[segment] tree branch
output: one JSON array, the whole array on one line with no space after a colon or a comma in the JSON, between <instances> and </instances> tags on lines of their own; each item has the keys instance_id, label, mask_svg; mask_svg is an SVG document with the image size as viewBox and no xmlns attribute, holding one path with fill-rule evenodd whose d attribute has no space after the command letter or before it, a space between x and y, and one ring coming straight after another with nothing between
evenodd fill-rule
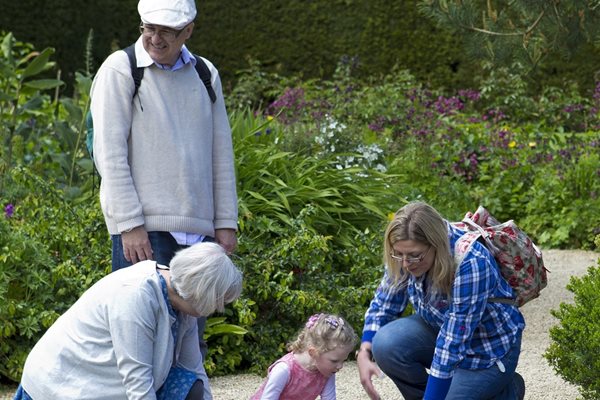
<instances>
[{"instance_id":1,"label":"tree branch","mask_svg":"<svg viewBox=\"0 0 600 400\"><path fill-rule=\"evenodd\" d=\"M545 8L536 19L531 26L528 27L525 31L521 32L496 32L472 26L458 25L465 29L474 31L490 35L497 36L523 36L528 34L534 30L539 23L543 17L545 13Z\"/></svg>"}]
</instances>

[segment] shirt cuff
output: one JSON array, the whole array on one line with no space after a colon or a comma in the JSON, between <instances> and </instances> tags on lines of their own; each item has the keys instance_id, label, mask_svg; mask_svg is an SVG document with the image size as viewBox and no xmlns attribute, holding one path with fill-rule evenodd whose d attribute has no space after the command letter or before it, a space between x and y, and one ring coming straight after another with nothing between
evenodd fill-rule
<instances>
[{"instance_id":1,"label":"shirt cuff","mask_svg":"<svg viewBox=\"0 0 600 400\"><path fill-rule=\"evenodd\" d=\"M442 379L429 375L423 400L444 400L450 388L452 378L446 379Z\"/></svg>"},{"instance_id":2,"label":"shirt cuff","mask_svg":"<svg viewBox=\"0 0 600 400\"><path fill-rule=\"evenodd\" d=\"M361 342L372 342L374 335L375 337L376 331L363 331L363 336L362 334Z\"/></svg>"}]
</instances>

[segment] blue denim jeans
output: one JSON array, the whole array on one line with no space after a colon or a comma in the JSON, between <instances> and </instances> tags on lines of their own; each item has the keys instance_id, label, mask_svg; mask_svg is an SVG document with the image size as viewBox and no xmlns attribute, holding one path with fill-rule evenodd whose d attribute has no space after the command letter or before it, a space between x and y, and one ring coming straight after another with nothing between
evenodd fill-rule
<instances>
[{"instance_id":1,"label":"blue denim jeans","mask_svg":"<svg viewBox=\"0 0 600 400\"><path fill-rule=\"evenodd\" d=\"M154 260L160 264L168 266L171 260L177 251L186 247L177 243L173 236L169 232L151 231L148 235L153 253ZM112 243L112 271L131 266L133 264L125 259L124 254L121 235L111 235ZM198 329L200 349L205 360L207 353L207 347L203 337L206 321L206 317L200 317L198 320ZM212 237L207 236L203 241L215 241Z\"/></svg>"},{"instance_id":2,"label":"blue denim jeans","mask_svg":"<svg viewBox=\"0 0 600 400\"><path fill-rule=\"evenodd\" d=\"M426 323L420 316L414 314L407 317L398 319L387 324L380 329L373 338L372 349L373 355L378 365L386 375L392 379L406 400L417 400L423 397L428 377L426 369L430 367L433 358L438 331ZM445 400L519 400L523 398L525 389L523 380L515 371L519 359L521 343L520 334L513 346L501 361L506 369L503 373L496 364L486 369L471 370L456 368L450 389Z\"/></svg>"}]
</instances>

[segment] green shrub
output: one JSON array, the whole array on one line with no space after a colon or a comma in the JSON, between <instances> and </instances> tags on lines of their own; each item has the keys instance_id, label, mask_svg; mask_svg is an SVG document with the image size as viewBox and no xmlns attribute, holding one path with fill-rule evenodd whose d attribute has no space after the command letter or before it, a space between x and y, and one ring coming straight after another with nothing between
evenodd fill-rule
<instances>
[{"instance_id":1,"label":"green shrub","mask_svg":"<svg viewBox=\"0 0 600 400\"><path fill-rule=\"evenodd\" d=\"M244 272L245 282L242 302L247 306L246 315L253 315L244 323L249 332L243 339L244 343L237 349L230 348L230 352L239 352L242 357L241 368L263 374L268 365L285 353L285 344L290 342L309 316L318 312L329 312L342 314L359 333L362 328L362 317L381 276L380 247L381 232L371 232L355 233L352 239L354 247L337 245L329 238L314 232L314 228L309 226L316 210L313 206L309 205L291 222L290 228L280 225L266 216L256 221L251 228L240 235L239 264Z\"/></svg>"},{"instance_id":2,"label":"green shrub","mask_svg":"<svg viewBox=\"0 0 600 400\"><path fill-rule=\"evenodd\" d=\"M597 110L600 84L592 98L584 98L571 87L566 93L548 88L540 98L528 97L523 79L509 70L495 71L482 85L481 90L461 90L449 96L421 85L408 71L398 70L377 81L360 81L354 76L352 59L339 63L333 81L311 81L286 89L266 110L279 131L278 147L287 151L325 158L334 158L340 167L355 166L378 170L393 176L389 199L396 194L396 200L381 202L388 208L395 208L403 200L421 198L436 206L450 218L462 218L465 212L483 204L502 220L515 219L540 244L546 247L562 247L594 248L593 238L600 221L598 212L600 187L597 130L578 131L583 128L598 125Z\"/></svg>"},{"instance_id":3,"label":"green shrub","mask_svg":"<svg viewBox=\"0 0 600 400\"><path fill-rule=\"evenodd\" d=\"M17 194L13 198L4 199L5 215L0 216L0 297L4 300L0 304L0 374L15 381L19 380L23 364L30 349L57 317L73 304L80 294L108 272L110 260L110 246L97 201L75 205L64 200L63 193L55 189L53 182L44 181L26 169L16 168L11 171L9 184L17 188L9 191Z\"/></svg>"},{"instance_id":4,"label":"green shrub","mask_svg":"<svg viewBox=\"0 0 600 400\"><path fill-rule=\"evenodd\" d=\"M248 330L247 334L222 345L223 357L239 360L238 368L261 372L285 351L285 346L310 315L322 311L342 313L359 332L362 326L362 317L381 274L380 240L387 212L389 176L359 167L339 168L334 157L320 158L280 150L281 126L248 113L236 112L231 115L234 134L240 215L239 245L236 262L244 272L244 288L242 299L234 304L231 322ZM231 372L219 364L215 373Z\"/></svg>"},{"instance_id":5,"label":"green shrub","mask_svg":"<svg viewBox=\"0 0 600 400\"><path fill-rule=\"evenodd\" d=\"M567 381L578 386L584 399L598 399L600 395L600 345L600 259L597 267L590 267L586 275L580 278L572 277L567 287L575 296L574 304L562 303L558 310L552 310L552 315L559 319L559 325L552 327L550 331L550 335L552 342L544 355L555 371Z\"/></svg>"},{"instance_id":6,"label":"green shrub","mask_svg":"<svg viewBox=\"0 0 600 400\"><path fill-rule=\"evenodd\" d=\"M91 188L92 163L84 149L84 117L87 110L91 78L77 73L77 97L58 99L56 95L63 82L57 79L44 79L44 74L53 73L56 64L50 59L55 50L49 47L38 53L30 44L17 41L9 32L0 38L0 128L2 143L0 147L0 194L6 193L5 177L13 166L25 166L38 174L53 180L72 198L80 197ZM52 99L50 93L56 94Z\"/></svg>"}]
</instances>

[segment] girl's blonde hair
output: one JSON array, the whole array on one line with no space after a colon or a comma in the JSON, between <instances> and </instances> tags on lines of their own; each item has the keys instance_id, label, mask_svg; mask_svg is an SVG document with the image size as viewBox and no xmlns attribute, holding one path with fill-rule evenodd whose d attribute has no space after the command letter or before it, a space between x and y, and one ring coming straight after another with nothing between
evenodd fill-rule
<instances>
[{"instance_id":1,"label":"girl's blonde hair","mask_svg":"<svg viewBox=\"0 0 600 400\"><path fill-rule=\"evenodd\" d=\"M288 344L288 350L298 353L307 351L311 347L315 348L318 353L322 354L340 347L355 347L358 341L358 338L354 330L344 318L336 315L320 313L310 317L294 341Z\"/></svg>"},{"instance_id":2,"label":"girl's blonde hair","mask_svg":"<svg viewBox=\"0 0 600 400\"><path fill-rule=\"evenodd\" d=\"M396 212L392 221L388 224L384 238L384 252L383 257L389 273L396 284L402 287L406 285L410 274L403 269L403 265L392 258L394 244L399 241L411 240L431 246L435 252L435 256L432 268L429 271L427 278L435 292L443 294L450 297L455 273L455 267L450 250L447 223L435 209L424 202L416 201L407 204Z\"/></svg>"}]
</instances>

